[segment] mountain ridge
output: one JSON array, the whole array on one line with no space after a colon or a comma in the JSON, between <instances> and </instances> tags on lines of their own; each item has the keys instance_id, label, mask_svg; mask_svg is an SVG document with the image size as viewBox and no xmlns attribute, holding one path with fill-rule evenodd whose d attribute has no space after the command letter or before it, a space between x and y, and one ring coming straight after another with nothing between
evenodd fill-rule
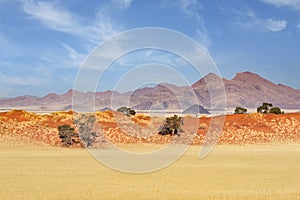
<instances>
[{"instance_id":1,"label":"mountain ridge","mask_svg":"<svg viewBox=\"0 0 300 200\"><path fill-rule=\"evenodd\" d=\"M300 108L300 89L295 89L289 86L282 84L276 84L252 72L247 71L245 72L237 73L230 81L211 73L207 75L195 82L190 86L178 86L167 83L161 83L151 87L147 87L123 93L109 90L102 92L82 92L69 89L66 93L62 94L51 93L42 97L30 96L26 95L13 98L0 99L0 108L19 108L23 109L27 107L38 109L42 107L46 107L52 110L61 110L72 104L72 95L76 94L76 98L87 101L95 97L95 105L96 109L100 109L104 107L116 107L126 105L139 110L150 110L179 109L183 110L195 104L198 104L206 108L211 108L212 92L214 92L213 97L220 101L224 101L218 95L218 91L209 91L207 85L209 84L211 88L223 89L218 83L223 83L226 94L227 108L241 106L251 108L257 107L263 102L270 102L277 106L287 109L296 109Z\"/></svg>"}]
</instances>

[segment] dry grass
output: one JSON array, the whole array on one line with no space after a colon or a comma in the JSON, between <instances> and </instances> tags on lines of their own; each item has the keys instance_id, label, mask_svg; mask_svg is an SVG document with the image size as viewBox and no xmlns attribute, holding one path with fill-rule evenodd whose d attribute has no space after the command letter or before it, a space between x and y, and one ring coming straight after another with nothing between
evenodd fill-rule
<instances>
[{"instance_id":1,"label":"dry grass","mask_svg":"<svg viewBox=\"0 0 300 200\"><path fill-rule=\"evenodd\" d=\"M86 150L74 149L66 149L50 147L30 147L25 145L20 147L6 145L2 143L0 150L0 199L123 199L242 199L300 199L300 145L264 146L218 146L208 157L203 160L198 159L199 146L192 146L185 155L172 165L157 172L146 174L131 174L115 171L102 165L92 157Z\"/></svg>"}]
</instances>

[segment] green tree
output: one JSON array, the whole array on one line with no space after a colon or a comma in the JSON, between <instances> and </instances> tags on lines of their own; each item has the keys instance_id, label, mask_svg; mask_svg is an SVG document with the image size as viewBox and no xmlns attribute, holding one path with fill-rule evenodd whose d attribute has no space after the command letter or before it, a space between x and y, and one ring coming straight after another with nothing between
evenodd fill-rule
<instances>
[{"instance_id":1,"label":"green tree","mask_svg":"<svg viewBox=\"0 0 300 200\"><path fill-rule=\"evenodd\" d=\"M131 115L135 115L136 113L136 111L132 109L130 109L128 113Z\"/></svg>"},{"instance_id":2,"label":"green tree","mask_svg":"<svg viewBox=\"0 0 300 200\"><path fill-rule=\"evenodd\" d=\"M247 109L242 107L236 107L235 110L234 114L245 114L247 111Z\"/></svg>"},{"instance_id":3,"label":"green tree","mask_svg":"<svg viewBox=\"0 0 300 200\"><path fill-rule=\"evenodd\" d=\"M260 113L266 114L269 113L269 107L270 107L274 106L270 103L263 103L263 105L257 108L257 112Z\"/></svg>"},{"instance_id":4,"label":"green tree","mask_svg":"<svg viewBox=\"0 0 300 200\"><path fill-rule=\"evenodd\" d=\"M179 132L182 132L181 126L183 123L182 117L180 117L176 115L175 115L171 117L167 117L164 121L163 124L160 128L159 130L159 134L164 135L168 135L168 134L172 135L177 134L175 135L179 135Z\"/></svg>"},{"instance_id":5,"label":"green tree","mask_svg":"<svg viewBox=\"0 0 300 200\"><path fill-rule=\"evenodd\" d=\"M282 112L281 109L278 107L274 107L270 109L269 113L278 114L283 114L283 110Z\"/></svg>"},{"instance_id":6,"label":"green tree","mask_svg":"<svg viewBox=\"0 0 300 200\"><path fill-rule=\"evenodd\" d=\"M74 128L73 128L69 125L66 124L62 125L57 127L59 128L57 128L59 132L59 138L61 138L61 141L64 146L69 147L72 145L80 143L79 135L78 134L74 132Z\"/></svg>"},{"instance_id":7,"label":"green tree","mask_svg":"<svg viewBox=\"0 0 300 200\"><path fill-rule=\"evenodd\" d=\"M123 113L123 114L128 116L133 115L137 114L136 113L136 111L130 108L124 107L120 107L122 108L117 109L117 111Z\"/></svg>"}]
</instances>

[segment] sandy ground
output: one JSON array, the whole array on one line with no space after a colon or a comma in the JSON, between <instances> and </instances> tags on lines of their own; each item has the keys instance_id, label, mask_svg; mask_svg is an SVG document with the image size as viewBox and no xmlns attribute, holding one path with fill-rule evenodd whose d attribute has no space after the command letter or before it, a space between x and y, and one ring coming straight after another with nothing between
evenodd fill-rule
<instances>
[{"instance_id":1,"label":"sandy ground","mask_svg":"<svg viewBox=\"0 0 300 200\"><path fill-rule=\"evenodd\" d=\"M85 150L81 149L68 149L49 147L12 146L1 144L0 151L0 199L123 199L243 199L300 199L300 145L283 145L217 146L208 157L202 160L198 159L199 146L193 146L178 160L170 166L153 173L141 174L131 174L113 170L100 163ZM136 149L144 151L149 149L149 147L136 146ZM135 146L131 146L127 149L133 150Z\"/></svg>"}]
</instances>

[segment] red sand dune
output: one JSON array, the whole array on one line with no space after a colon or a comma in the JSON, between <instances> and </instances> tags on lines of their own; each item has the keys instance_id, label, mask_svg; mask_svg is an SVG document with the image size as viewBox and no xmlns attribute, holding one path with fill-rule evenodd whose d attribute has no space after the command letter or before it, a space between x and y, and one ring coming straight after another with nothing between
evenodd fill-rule
<instances>
[{"instance_id":1,"label":"red sand dune","mask_svg":"<svg viewBox=\"0 0 300 200\"><path fill-rule=\"evenodd\" d=\"M264 114L252 113L250 114L228 115L225 118L224 127L218 140L218 144L251 144L300 142L300 113L286 114L279 115L271 114ZM75 127L73 123L73 111L63 112L57 112L49 114L39 114L31 113L21 110L12 110L12 111L0 113L0 142L9 138L18 143L24 143L45 144L55 146L62 146L58 135L57 126L65 124L69 124ZM97 123L94 127L95 131L102 133L96 141L95 145L100 145L108 140L114 143L149 143L162 144L170 142L174 138L176 142L176 136L164 136L157 134L159 127L162 123L163 118L146 116L141 114L131 117L127 117L119 113L110 111L96 113ZM198 119L199 127L196 135L192 140L194 144L203 144L211 119L210 117L202 117ZM183 135L179 140L184 143L190 139Z\"/></svg>"}]
</instances>

